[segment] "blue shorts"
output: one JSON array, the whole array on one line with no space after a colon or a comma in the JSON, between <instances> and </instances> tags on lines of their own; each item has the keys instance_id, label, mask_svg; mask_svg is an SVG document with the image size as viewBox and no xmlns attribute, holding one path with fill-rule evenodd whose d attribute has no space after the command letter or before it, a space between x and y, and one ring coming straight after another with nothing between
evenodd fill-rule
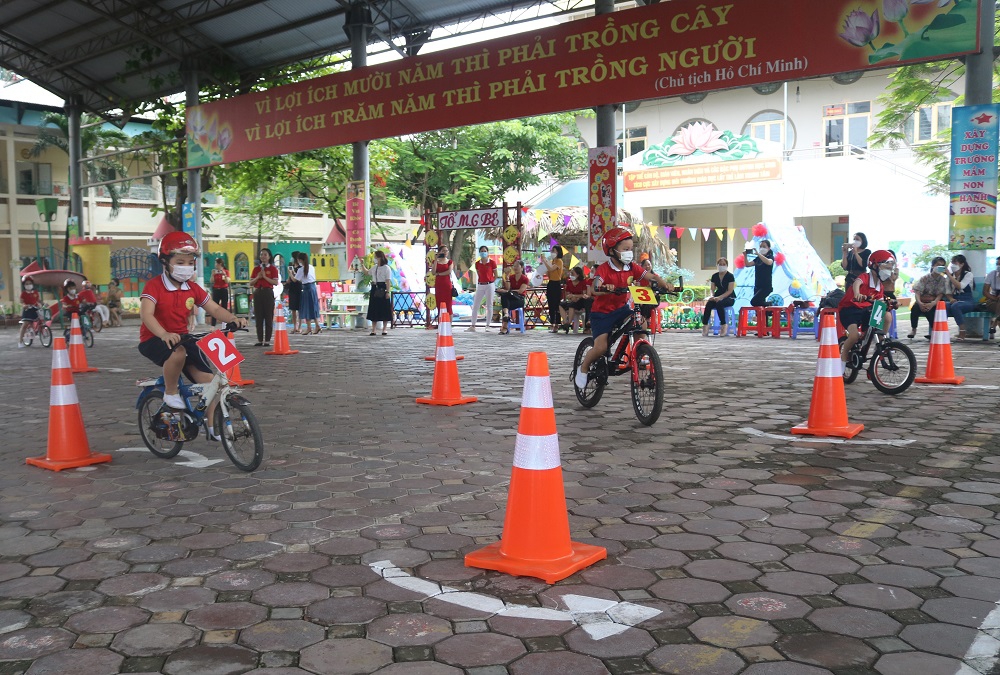
<instances>
[{"instance_id":1,"label":"blue shorts","mask_svg":"<svg viewBox=\"0 0 1000 675\"><path fill-rule=\"evenodd\" d=\"M591 311L590 321L592 334L595 339L602 335L611 334L615 327L624 322L634 311L630 306L626 304L610 313L596 312Z\"/></svg>"},{"instance_id":2,"label":"blue shorts","mask_svg":"<svg viewBox=\"0 0 1000 675\"><path fill-rule=\"evenodd\" d=\"M32 321L37 320L39 316L38 309L33 307L24 308L22 312L22 320L28 321Z\"/></svg>"}]
</instances>

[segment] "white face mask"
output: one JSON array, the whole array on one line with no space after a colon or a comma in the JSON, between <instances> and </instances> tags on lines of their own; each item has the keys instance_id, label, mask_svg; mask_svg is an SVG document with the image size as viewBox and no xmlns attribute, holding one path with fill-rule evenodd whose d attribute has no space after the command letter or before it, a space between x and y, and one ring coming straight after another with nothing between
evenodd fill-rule
<instances>
[{"instance_id":1,"label":"white face mask","mask_svg":"<svg viewBox=\"0 0 1000 675\"><path fill-rule=\"evenodd\" d=\"M621 260L624 264L629 264L633 261L634 257L634 252L632 250L619 252L619 256Z\"/></svg>"},{"instance_id":2,"label":"white face mask","mask_svg":"<svg viewBox=\"0 0 1000 675\"><path fill-rule=\"evenodd\" d=\"M957 272L961 269L958 265L953 263L949 265L949 270L953 273Z\"/></svg>"},{"instance_id":3,"label":"white face mask","mask_svg":"<svg viewBox=\"0 0 1000 675\"><path fill-rule=\"evenodd\" d=\"M892 275L892 270L881 269L878 274L880 279L884 281L888 280Z\"/></svg>"},{"instance_id":4,"label":"white face mask","mask_svg":"<svg viewBox=\"0 0 1000 675\"><path fill-rule=\"evenodd\" d=\"M771 250L767 247L761 247L758 252L762 255L765 255Z\"/></svg>"},{"instance_id":5,"label":"white face mask","mask_svg":"<svg viewBox=\"0 0 1000 675\"><path fill-rule=\"evenodd\" d=\"M76 297L78 292L75 290L70 290L68 293L69 297L73 298Z\"/></svg>"},{"instance_id":6,"label":"white face mask","mask_svg":"<svg viewBox=\"0 0 1000 675\"><path fill-rule=\"evenodd\" d=\"M170 276L179 281L183 282L187 281L193 277L195 273L195 266L191 265L190 266L174 265L170 274Z\"/></svg>"},{"instance_id":7,"label":"white face mask","mask_svg":"<svg viewBox=\"0 0 1000 675\"><path fill-rule=\"evenodd\" d=\"M855 239L854 241L853 239L853 244L854 248L858 249L862 248L862 244L861 240L857 239Z\"/></svg>"},{"instance_id":8,"label":"white face mask","mask_svg":"<svg viewBox=\"0 0 1000 675\"><path fill-rule=\"evenodd\" d=\"M25 290L28 291L34 290L32 289L34 288L33 284L26 284L25 286ZM1000 268L1000 266L997 267Z\"/></svg>"},{"instance_id":9,"label":"white face mask","mask_svg":"<svg viewBox=\"0 0 1000 675\"><path fill-rule=\"evenodd\" d=\"M717 267L719 274L724 274L728 271L728 267L724 265L720 265Z\"/></svg>"}]
</instances>

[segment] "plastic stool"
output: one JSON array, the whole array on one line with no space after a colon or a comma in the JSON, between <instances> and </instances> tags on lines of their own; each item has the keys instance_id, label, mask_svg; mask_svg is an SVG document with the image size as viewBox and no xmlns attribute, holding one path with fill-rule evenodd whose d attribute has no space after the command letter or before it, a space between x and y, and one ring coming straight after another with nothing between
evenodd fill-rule
<instances>
[{"instance_id":1,"label":"plastic stool","mask_svg":"<svg viewBox=\"0 0 1000 675\"><path fill-rule=\"evenodd\" d=\"M796 339L800 333L814 335L818 335L819 317L817 312L817 308L811 307L795 307L793 311L791 339ZM813 312L813 326L801 326L802 314L808 311Z\"/></svg>"},{"instance_id":2,"label":"plastic stool","mask_svg":"<svg viewBox=\"0 0 1000 675\"><path fill-rule=\"evenodd\" d=\"M523 308L519 308L510 310L508 324L508 330L513 329L519 330L522 335L525 333L525 317ZM517 317L517 321L515 321L515 317Z\"/></svg>"},{"instance_id":3,"label":"plastic stool","mask_svg":"<svg viewBox=\"0 0 1000 675\"><path fill-rule=\"evenodd\" d=\"M733 306L729 306L724 309L727 323L731 332L729 334L734 336L736 331L733 328L737 321L735 312ZM721 322L719 316L719 310L717 307L712 313L713 318L712 323L712 335L719 335L721 328Z\"/></svg>"},{"instance_id":4,"label":"plastic stool","mask_svg":"<svg viewBox=\"0 0 1000 675\"><path fill-rule=\"evenodd\" d=\"M739 309L739 317L736 334L737 337L747 337L749 329L749 313L753 311L758 325L758 331L761 323L763 308L759 307L754 307L746 306Z\"/></svg>"},{"instance_id":5,"label":"plastic stool","mask_svg":"<svg viewBox=\"0 0 1000 675\"><path fill-rule=\"evenodd\" d=\"M650 319L650 332L653 334L660 334L663 332L662 323L663 312L660 307L656 307L652 313Z\"/></svg>"},{"instance_id":6,"label":"plastic stool","mask_svg":"<svg viewBox=\"0 0 1000 675\"><path fill-rule=\"evenodd\" d=\"M764 335L770 334L772 338L779 339L782 333L786 332L791 336L791 326L792 320L789 308L782 306L772 306L764 308L764 314L765 318L764 325ZM770 328L767 327L766 322L768 317L771 322ZM786 327L781 327L782 319L785 319ZM759 331L758 335L762 337Z\"/></svg>"}]
</instances>

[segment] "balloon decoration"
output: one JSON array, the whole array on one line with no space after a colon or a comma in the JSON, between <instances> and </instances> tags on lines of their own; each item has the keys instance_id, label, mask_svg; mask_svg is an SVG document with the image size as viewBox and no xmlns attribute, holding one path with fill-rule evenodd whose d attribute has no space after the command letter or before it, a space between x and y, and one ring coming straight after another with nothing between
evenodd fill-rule
<instances>
[{"instance_id":1,"label":"balloon decoration","mask_svg":"<svg viewBox=\"0 0 1000 675\"><path fill-rule=\"evenodd\" d=\"M758 223L752 227L752 233L755 238L762 238L767 236L767 226L763 223Z\"/></svg>"}]
</instances>

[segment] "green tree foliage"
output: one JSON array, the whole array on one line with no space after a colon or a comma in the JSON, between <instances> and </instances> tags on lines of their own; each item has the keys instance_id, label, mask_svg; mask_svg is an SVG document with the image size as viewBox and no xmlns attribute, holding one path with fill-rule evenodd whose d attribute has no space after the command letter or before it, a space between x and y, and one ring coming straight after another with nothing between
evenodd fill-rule
<instances>
[{"instance_id":1,"label":"green tree foliage","mask_svg":"<svg viewBox=\"0 0 1000 675\"><path fill-rule=\"evenodd\" d=\"M942 257L946 260L950 260L952 256L955 252L949 251L947 244L940 244L928 248L922 251L913 258L912 266L923 269L929 269L933 259L937 257Z\"/></svg>"}]
</instances>

